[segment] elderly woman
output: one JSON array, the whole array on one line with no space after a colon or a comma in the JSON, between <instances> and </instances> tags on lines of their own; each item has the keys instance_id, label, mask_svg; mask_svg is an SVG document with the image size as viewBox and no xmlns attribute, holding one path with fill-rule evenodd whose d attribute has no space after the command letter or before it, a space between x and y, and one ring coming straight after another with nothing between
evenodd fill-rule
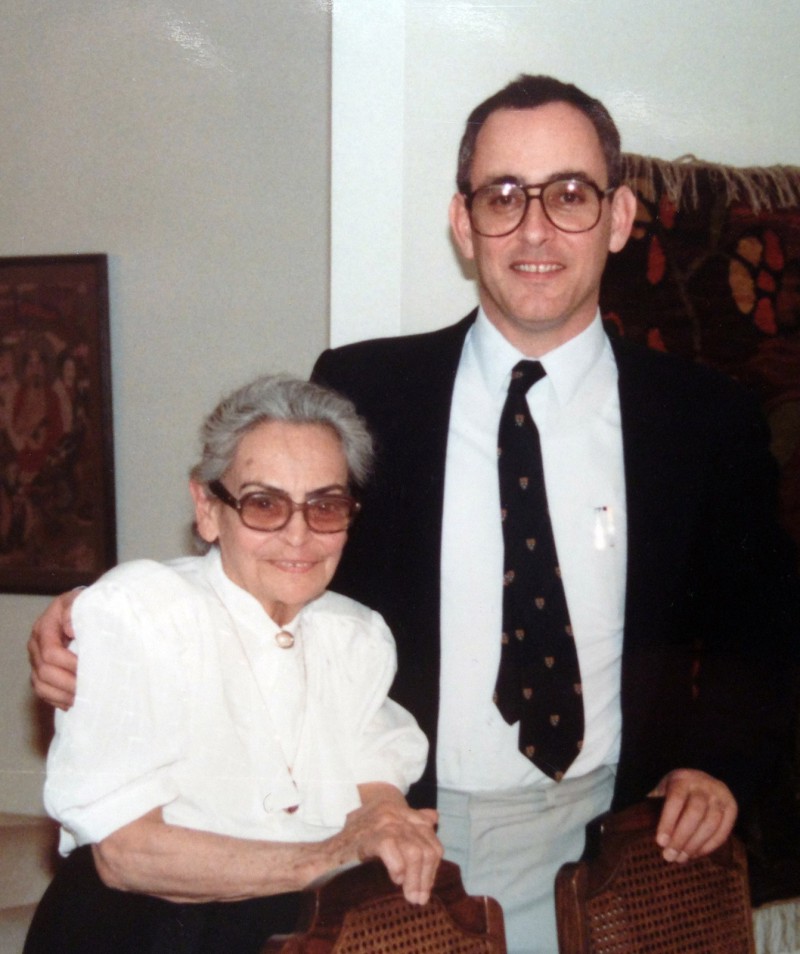
<instances>
[{"instance_id":1,"label":"elderly woman","mask_svg":"<svg viewBox=\"0 0 800 954\"><path fill-rule=\"evenodd\" d=\"M203 453L190 478L197 532L209 551L165 564L142 560L120 565L78 596L71 610L79 668L75 707L58 715L56 736L49 754L45 798L48 811L61 822L61 852L68 855L36 912L25 950L29 953L257 952L267 936L293 927L297 891L331 868L378 856L411 901L426 901L441 853L432 810L410 810L402 794L422 771L428 744L411 716L386 697L396 668L393 640L381 617L364 606L327 590L359 505L350 492L371 467L372 440L348 401L309 382L264 376L223 400L203 425Z\"/></svg>"}]
</instances>

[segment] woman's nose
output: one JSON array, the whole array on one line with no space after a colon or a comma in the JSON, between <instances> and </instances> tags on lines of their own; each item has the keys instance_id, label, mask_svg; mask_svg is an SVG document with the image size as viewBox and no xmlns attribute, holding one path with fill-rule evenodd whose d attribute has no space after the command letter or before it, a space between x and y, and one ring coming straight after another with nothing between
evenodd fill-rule
<instances>
[{"instance_id":1,"label":"woman's nose","mask_svg":"<svg viewBox=\"0 0 800 954\"><path fill-rule=\"evenodd\" d=\"M297 545L305 541L311 531L305 518L305 514L301 509L297 509L292 514L290 518L281 531L284 537L293 545Z\"/></svg>"}]
</instances>

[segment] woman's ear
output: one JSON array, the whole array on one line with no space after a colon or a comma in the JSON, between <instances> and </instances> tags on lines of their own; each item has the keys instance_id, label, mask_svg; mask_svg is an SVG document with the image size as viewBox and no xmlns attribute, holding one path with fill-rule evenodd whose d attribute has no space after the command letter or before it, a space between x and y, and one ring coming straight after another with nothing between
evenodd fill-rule
<instances>
[{"instance_id":1,"label":"woman's ear","mask_svg":"<svg viewBox=\"0 0 800 954\"><path fill-rule=\"evenodd\" d=\"M205 486L192 478L189 482L189 488L194 504L196 529L202 539L209 544L215 543L219 535L219 530L217 517L218 511L218 501L210 495Z\"/></svg>"}]
</instances>

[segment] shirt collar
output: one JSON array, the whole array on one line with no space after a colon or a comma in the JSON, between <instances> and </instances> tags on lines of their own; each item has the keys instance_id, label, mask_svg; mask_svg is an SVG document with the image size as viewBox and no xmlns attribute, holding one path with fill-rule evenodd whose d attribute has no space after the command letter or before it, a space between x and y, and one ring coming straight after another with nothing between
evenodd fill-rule
<instances>
[{"instance_id":1,"label":"shirt collar","mask_svg":"<svg viewBox=\"0 0 800 954\"><path fill-rule=\"evenodd\" d=\"M589 326L576 336L538 359L544 367L558 403L563 406L570 401L592 368L600 359L607 344L607 340L600 315L599 310ZM528 357L511 345L486 316L480 307L477 318L468 335L467 347L471 349L478 367L490 391L504 399L510 378L511 371L517 362Z\"/></svg>"},{"instance_id":2,"label":"shirt collar","mask_svg":"<svg viewBox=\"0 0 800 954\"><path fill-rule=\"evenodd\" d=\"M309 608L315 601L303 607L290 623L284 627L279 626L266 612L259 601L251 594L229 578L223 569L219 546L212 546L204 558L210 582L225 606L237 619L257 632L272 636L282 630L297 632L301 619L309 612Z\"/></svg>"}]
</instances>

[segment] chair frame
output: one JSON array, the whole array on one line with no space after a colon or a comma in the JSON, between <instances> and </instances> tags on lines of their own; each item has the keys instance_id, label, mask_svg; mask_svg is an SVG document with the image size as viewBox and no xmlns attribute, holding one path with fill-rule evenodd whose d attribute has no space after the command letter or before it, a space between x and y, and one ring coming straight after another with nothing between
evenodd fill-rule
<instances>
[{"instance_id":1,"label":"chair frame","mask_svg":"<svg viewBox=\"0 0 800 954\"><path fill-rule=\"evenodd\" d=\"M664 800L652 798L618 813L605 813L588 824L586 848L580 861L563 865L556 877L556 907L560 954L635 954L645 950L650 954L688 954L696 950L708 954L756 954L745 849L734 835L712 854L683 864L664 862L654 837ZM692 941L692 933L704 940Z\"/></svg>"},{"instance_id":2,"label":"chair frame","mask_svg":"<svg viewBox=\"0 0 800 954\"><path fill-rule=\"evenodd\" d=\"M292 934L270 938L260 954L327 954L342 951L415 951L402 936L414 930L421 930L424 921L435 919L440 926L446 924L450 937L438 946L426 943L423 950L432 953L451 951L466 954L506 954L503 913L499 903L491 897L466 895L458 866L445 860L440 863L430 900L425 906L414 905L404 899L401 888L392 882L380 860L372 860L319 880L306 889L297 930ZM377 948L374 942L352 940L359 930L355 922L362 916L374 923L376 919L385 919L393 924L393 937Z\"/></svg>"}]
</instances>

